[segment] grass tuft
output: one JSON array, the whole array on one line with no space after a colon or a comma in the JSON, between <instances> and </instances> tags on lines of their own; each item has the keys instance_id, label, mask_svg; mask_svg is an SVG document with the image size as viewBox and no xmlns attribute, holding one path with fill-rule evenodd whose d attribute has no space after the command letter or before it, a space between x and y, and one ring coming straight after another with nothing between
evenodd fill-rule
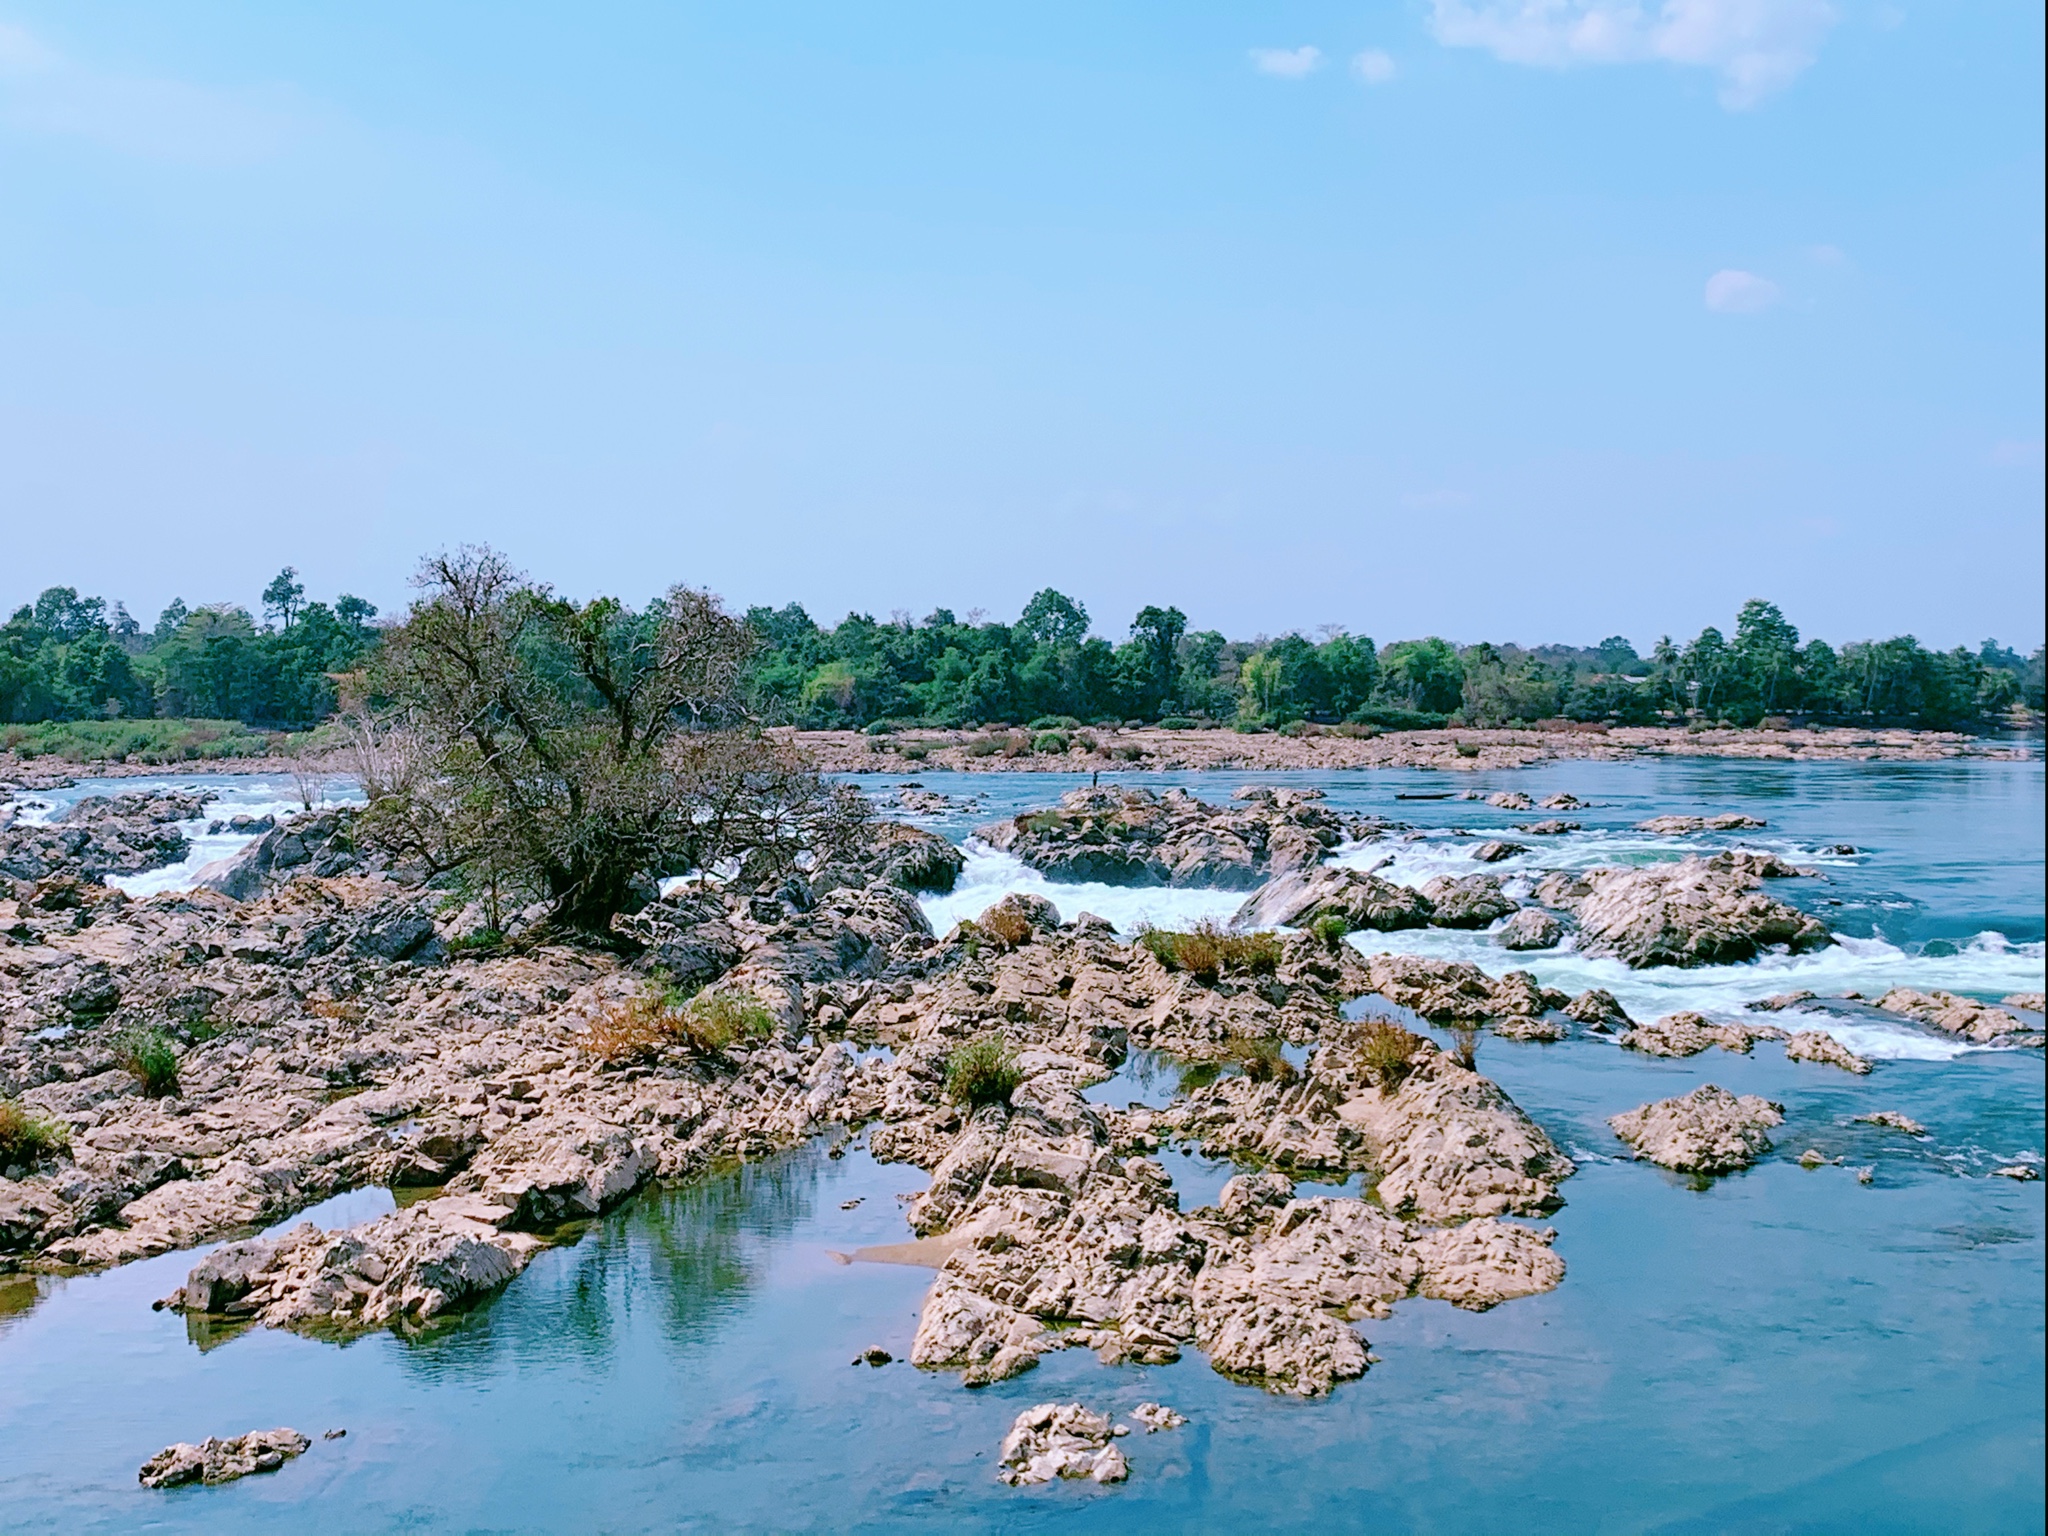
<instances>
[{"instance_id":1,"label":"grass tuft","mask_svg":"<svg viewBox=\"0 0 2048 1536\"><path fill-rule=\"evenodd\" d=\"M69 1150L69 1129L60 1122L37 1117L18 1101L0 1098L0 1169L22 1165L33 1166L44 1159Z\"/></svg>"},{"instance_id":2,"label":"grass tuft","mask_svg":"<svg viewBox=\"0 0 2048 1536\"><path fill-rule=\"evenodd\" d=\"M948 1057L945 1069L945 1092L950 1101L972 1109L991 1104L1008 1104L1012 1094L1022 1079L1014 1050L1000 1035L989 1034L957 1047Z\"/></svg>"},{"instance_id":3,"label":"grass tuft","mask_svg":"<svg viewBox=\"0 0 2048 1536\"><path fill-rule=\"evenodd\" d=\"M161 1030L151 1027L132 1027L120 1031L112 1040L117 1065L138 1082L147 1097L175 1096L179 1091L176 1049L170 1037Z\"/></svg>"},{"instance_id":4,"label":"grass tuft","mask_svg":"<svg viewBox=\"0 0 2048 1536\"><path fill-rule=\"evenodd\" d=\"M1208 920L1185 932L1148 928L1140 932L1138 941L1169 970L1183 972L1210 986L1226 974L1271 975L1276 970L1284 950L1279 937L1271 933L1235 934Z\"/></svg>"},{"instance_id":5,"label":"grass tuft","mask_svg":"<svg viewBox=\"0 0 2048 1536\"><path fill-rule=\"evenodd\" d=\"M1398 1025L1386 1020L1375 1019L1367 1022L1360 1038L1359 1055L1361 1063L1371 1075L1383 1095L1392 1091L1409 1075L1413 1056L1425 1043L1422 1039Z\"/></svg>"}]
</instances>

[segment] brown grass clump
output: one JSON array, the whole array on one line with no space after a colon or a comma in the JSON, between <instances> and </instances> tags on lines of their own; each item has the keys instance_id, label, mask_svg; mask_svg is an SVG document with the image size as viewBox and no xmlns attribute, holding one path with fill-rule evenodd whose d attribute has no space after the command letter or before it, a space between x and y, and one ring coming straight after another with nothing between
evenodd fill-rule
<instances>
[{"instance_id":1,"label":"brown grass clump","mask_svg":"<svg viewBox=\"0 0 2048 1536\"><path fill-rule=\"evenodd\" d=\"M1413 1056L1427 1042L1391 1021L1375 1019L1366 1023L1361 1034L1359 1046L1360 1062L1371 1075L1383 1094L1393 1091L1409 1075Z\"/></svg>"},{"instance_id":2,"label":"brown grass clump","mask_svg":"<svg viewBox=\"0 0 2048 1536\"><path fill-rule=\"evenodd\" d=\"M978 923L981 929L1011 948L1020 947L1029 941L1032 927L1025 916L1014 909L998 906L985 913Z\"/></svg>"},{"instance_id":3,"label":"brown grass clump","mask_svg":"<svg viewBox=\"0 0 2048 1536\"><path fill-rule=\"evenodd\" d=\"M699 1056L718 1056L741 1043L766 1038L774 1031L774 1018L760 1004L733 994L702 995L682 1005L668 991L658 989L613 1005L592 1021L580 1045L608 1066L623 1066L652 1059L670 1048L684 1048Z\"/></svg>"},{"instance_id":4,"label":"brown grass clump","mask_svg":"<svg viewBox=\"0 0 2048 1536\"><path fill-rule=\"evenodd\" d=\"M1226 973L1270 975L1276 970L1282 954L1281 939L1270 933L1232 934L1212 921L1204 921L1186 933L1149 928L1141 932L1138 941L1168 969L1183 972L1211 986Z\"/></svg>"},{"instance_id":5,"label":"brown grass clump","mask_svg":"<svg viewBox=\"0 0 2048 1536\"><path fill-rule=\"evenodd\" d=\"M306 1012L311 1015L351 1023L361 1022L366 1012L359 1003L336 999L316 999L306 1003Z\"/></svg>"},{"instance_id":6,"label":"brown grass clump","mask_svg":"<svg viewBox=\"0 0 2048 1536\"><path fill-rule=\"evenodd\" d=\"M69 1149L69 1129L58 1122L42 1119L14 1100L0 1099L0 1169L21 1165L32 1166L47 1157Z\"/></svg>"},{"instance_id":7,"label":"brown grass clump","mask_svg":"<svg viewBox=\"0 0 2048 1536\"><path fill-rule=\"evenodd\" d=\"M1233 1035L1226 1038L1223 1048L1239 1063L1244 1076L1255 1083L1290 1083L1298 1077L1298 1071L1282 1052L1280 1042L1272 1037L1257 1038Z\"/></svg>"}]
</instances>

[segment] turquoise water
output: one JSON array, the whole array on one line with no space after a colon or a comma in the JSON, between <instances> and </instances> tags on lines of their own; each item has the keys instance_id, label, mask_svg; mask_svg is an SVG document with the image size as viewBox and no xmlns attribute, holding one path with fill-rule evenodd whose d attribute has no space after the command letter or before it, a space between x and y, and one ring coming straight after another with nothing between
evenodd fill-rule
<instances>
[{"instance_id":1,"label":"turquoise water","mask_svg":"<svg viewBox=\"0 0 2048 1536\"><path fill-rule=\"evenodd\" d=\"M191 1253L38 1287L39 1301L0 1320L0 1528L77 1531L929 1530L934 1531L2038 1531L2043 1524L2044 1186L1985 1176L1994 1165L2043 1156L2044 1076L2040 1052L1893 1054L1867 1079L1786 1061L1774 1046L1665 1063L1586 1039L1544 1048L1484 1039L1479 1062L1582 1163L1552 1221L1570 1270L1560 1290L1476 1315L1422 1300L1364 1328L1380 1363L1323 1402L1284 1401L1218 1378L1193 1350L1175 1367L1106 1369L1083 1351L1051 1356L1033 1374L975 1392L899 1363L877 1370L848 1364L869 1344L907 1355L928 1271L835 1261L833 1253L906 1237L897 1199L924 1176L815 1146L698 1185L645 1195L533 1265L498 1301L423 1341L378 1334L343 1348L257 1331L199 1348L182 1320L148 1310L189 1268ZM1656 811L1747 809L1772 820L1751 846L1856 844L1824 888L1778 895L1843 902L1830 919L1869 944L1864 968L1975 976L1987 995L2042 969L2041 765L1571 764L1477 783L1592 798L1586 845ZM1787 1104L1776 1157L1706 1189L1616 1156L1606 1115L1710 1080ZM1186 1429L1124 1441L1134 1472L1126 1486L1005 1489L991 1474L998 1441L1023 1406L1069 1397L1121 1413L1150 1398L1190 1414ZM134 1468L164 1443L276 1424L315 1435L313 1449L279 1473L216 1489L144 1493ZM1334 777L1347 802L1431 826L1504 827L1520 817L1469 803L1392 801L1396 788L1444 788L1447 775ZM1059 780L929 775L928 786L982 790L1002 806L1045 803ZM1933 1131L1922 1143L1846 1121L1879 1107L1907 1112ZM1209 1194L1228 1168L1176 1159L1190 1205ZM389 1197L362 1191L322 1224L371 1215ZM1808 1171L1794 1161L1808 1145L1846 1162ZM0 1313L28 1298L0 1287Z\"/></svg>"}]
</instances>

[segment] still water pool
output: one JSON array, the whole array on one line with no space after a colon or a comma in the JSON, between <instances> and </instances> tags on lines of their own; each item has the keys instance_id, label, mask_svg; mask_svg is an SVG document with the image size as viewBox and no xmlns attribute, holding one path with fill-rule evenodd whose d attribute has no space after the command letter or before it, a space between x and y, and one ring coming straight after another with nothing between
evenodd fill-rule
<instances>
[{"instance_id":1,"label":"still water pool","mask_svg":"<svg viewBox=\"0 0 2048 1536\"><path fill-rule=\"evenodd\" d=\"M1590 1038L1541 1047L1482 1039L1479 1063L1582 1164L1553 1220L1569 1271L1559 1290L1476 1315L1418 1300L1363 1328L1380 1363L1321 1403L1281 1400L1218 1378L1194 1351L1174 1367L1106 1369L1081 1350L1048 1357L1035 1373L975 1392L903 1365L930 1272L834 1257L906 1237L899 1200L923 1175L818 1144L690 1186L648 1193L537 1261L494 1303L419 1341L380 1334L341 1348L270 1331L204 1338L147 1304L183 1278L190 1252L87 1278L0 1285L0 1529L11 1531L1498 1531L2040 1531L2043 1522L2044 1188L1987 1174L2043 1155L2044 1075L2038 1051L1895 1052L1868 1079L1785 1060L1777 1048L1657 1062ZM1772 824L1742 841L1788 852L1854 844L1801 899L1863 942L1868 973L1993 995L2042 982L2041 765L1796 765L1573 763L1478 783L1589 798L1580 853L1626 857L1627 825L1656 811L1749 810ZM1787 1104L1776 1157L1704 1189L1619 1156L1605 1116L1708 1081ZM1151 1398L1190 1415L1186 1429L1129 1439L1130 1483L1007 1490L992 1477L997 1442L1023 1406L1071 1397L1120 1414ZM134 1468L164 1443L278 1424L314 1435L313 1449L278 1473L215 1489L139 1490ZM1517 817L1467 802L1394 802L1409 779L1435 791L1445 775L1329 776L1332 799L1447 830L1505 830ZM988 798L949 825L1047 800L1072 782L1036 775L954 781ZM1172 1164L1192 1206L1229 1171L1190 1157ZM368 1190L312 1214L331 1227L375 1213L390 1197ZM1924 1142L1848 1122L1881 1107L1927 1124ZM1491 971L1526 963L1459 936ZM880 1370L848 1363L870 1344L900 1357ZM1427 838L1410 858L1453 857L1454 840ZM1808 1146L1844 1161L1807 1171L1794 1160ZM1232 780L1193 781L1218 799Z\"/></svg>"}]
</instances>

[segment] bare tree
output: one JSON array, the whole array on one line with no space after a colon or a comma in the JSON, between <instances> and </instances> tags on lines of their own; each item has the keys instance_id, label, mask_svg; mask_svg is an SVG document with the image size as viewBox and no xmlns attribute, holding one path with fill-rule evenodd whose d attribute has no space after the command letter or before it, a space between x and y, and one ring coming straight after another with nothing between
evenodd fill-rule
<instances>
[{"instance_id":1,"label":"bare tree","mask_svg":"<svg viewBox=\"0 0 2048 1536\"><path fill-rule=\"evenodd\" d=\"M679 586L640 614L609 597L578 606L529 581L489 548L466 548L426 560L414 582L421 592L403 623L388 631L372 688L385 702L374 723L357 728L358 757L365 761L366 834L437 869L462 869L479 883L549 900L563 923L602 932L643 879L738 859L749 877L765 877L792 865L801 851L840 840L850 809L791 748L764 735L745 707L745 679L756 636L708 593Z\"/></svg>"}]
</instances>

